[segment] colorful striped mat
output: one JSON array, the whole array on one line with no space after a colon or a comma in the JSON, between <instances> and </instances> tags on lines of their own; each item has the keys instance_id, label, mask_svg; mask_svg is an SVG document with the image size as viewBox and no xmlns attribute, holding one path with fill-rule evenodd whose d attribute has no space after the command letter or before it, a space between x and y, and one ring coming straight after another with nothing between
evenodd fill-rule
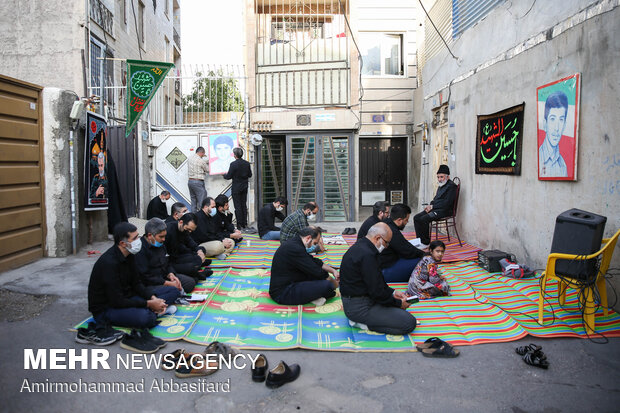
<instances>
[{"instance_id":1,"label":"colorful striped mat","mask_svg":"<svg viewBox=\"0 0 620 413\"><path fill-rule=\"evenodd\" d=\"M261 240L256 234L244 234L244 239L229 257L224 260L212 259L211 268L225 268L229 267L238 268L270 268L273 256L280 245L280 241L267 241ZM443 241L446 245L446 251L444 257L444 262L453 262L473 260L477 260L477 253L482 249L464 242L462 246L452 237L449 243L446 236L440 234L439 239ZM350 245L328 245L326 253L317 256L327 264L339 268L343 255L356 240L356 235L343 235L343 237ZM410 240L415 238L415 233L411 232L405 232L405 237Z\"/></svg>"},{"instance_id":2,"label":"colorful striped mat","mask_svg":"<svg viewBox=\"0 0 620 413\"><path fill-rule=\"evenodd\" d=\"M180 307L175 315L162 317L160 325L152 330L153 334L166 340L184 340L199 344L206 344L215 340L229 343L243 349L266 349L273 350L299 348L332 351L413 351L416 343L437 336L456 345L469 345L517 340L530 334L539 337L587 337L582 324L575 290L568 290L564 309L557 303L557 284L551 283L548 289L550 297L545 305L545 314L543 326L537 324L538 279L516 280L489 273L473 264L473 263L442 264L441 268L452 288L453 296L422 301L411 306L409 310L422 324L409 336L386 335L350 327L342 309L341 299L335 297L322 306L281 306L272 301L268 296L269 272L263 269L220 270L198 286L197 292L207 293L209 297L205 303ZM605 317L600 309L596 315L596 331L608 337L620 337L620 316L612 310ZM406 289L406 284L393 284L396 289ZM592 338L601 337L595 333ZM83 326L86 320L76 327Z\"/></svg>"}]
</instances>

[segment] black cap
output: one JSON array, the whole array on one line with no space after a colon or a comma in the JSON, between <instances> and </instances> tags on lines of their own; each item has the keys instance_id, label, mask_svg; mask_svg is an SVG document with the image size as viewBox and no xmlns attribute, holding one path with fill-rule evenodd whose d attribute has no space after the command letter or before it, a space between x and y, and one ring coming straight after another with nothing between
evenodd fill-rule
<instances>
[{"instance_id":1,"label":"black cap","mask_svg":"<svg viewBox=\"0 0 620 413\"><path fill-rule=\"evenodd\" d=\"M448 166L444 164L440 165L438 170L437 173L438 174L443 174L450 175L450 171Z\"/></svg>"}]
</instances>

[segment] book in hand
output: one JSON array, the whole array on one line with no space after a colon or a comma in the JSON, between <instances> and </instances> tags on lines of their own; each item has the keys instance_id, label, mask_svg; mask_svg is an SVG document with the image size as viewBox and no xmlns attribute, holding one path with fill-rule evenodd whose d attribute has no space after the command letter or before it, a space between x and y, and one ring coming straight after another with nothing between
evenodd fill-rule
<instances>
[{"instance_id":1,"label":"book in hand","mask_svg":"<svg viewBox=\"0 0 620 413\"><path fill-rule=\"evenodd\" d=\"M419 249L422 249L423 244L422 243L420 239L421 238L414 238L416 239L409 240L409 243L413 245L415 247Z\"/></svg>"},{"instance_id":2,"label":"book in hand","mask_svg":"<svg viewBox=\"0 0 620 413\"><path fill-rule=\"evenodd\" d=\"M411 303L415 303L419 302L419 297L416 295L411 295L406 298L407 301Z\"/></svg>"}]
</instances>

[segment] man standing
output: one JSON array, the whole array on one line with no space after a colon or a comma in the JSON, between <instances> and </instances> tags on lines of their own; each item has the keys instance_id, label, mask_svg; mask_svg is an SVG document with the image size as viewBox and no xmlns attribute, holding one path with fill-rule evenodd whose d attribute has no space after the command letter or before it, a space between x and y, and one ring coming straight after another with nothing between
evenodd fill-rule
<instances>
[{"instance_id":1,"label":"man standing","mask_svg":"<svg viewBox=\"0 0 620 413\"><path fill-rule=\"evenodd\" d=\"M280 232L280 239L281 243L297 236L301 229L308 227L308 219L313 219L318 212L319 208L315 202L308 202L301 208L288 215L283 221Z\"/></svg>"},{"instance_id":2,"label":"man standing","mask_svg":"<svg viewBox=\"0 0 620 413\"><path fill-rule=\"evenodd\" d=\"M247 203L248 179L252 177L250 163L243 159L242 160L243 152L242 148L234 148L233 152L235 159L230 165L228 171L224 176L224 179L232 179L232 185L231 189L237 223L237 228L240 230L245 230L247 226Z\"/></svg>"},{"instance_id":3,"label":"man standing","mask_svg":"<svg viewBox=\"0 0 620 413\"><path fill-rule=\"evenodd\" d=\"M188 163L188 177L189 179L188 184L191 200L191 211L197 211L201 204L203 199L207 196L207 192L205 188L205 175L209 173L209 169L206 158L205 160L205 149L202 147L198 147L195 154L190 157Z\"/></svg>"},{"instance_id":4,"label":"man standing","mask_svg":"<svg viewBox=\"0 0 620 413\"><path fill-rule=\"evenodd\" d=\"M367 234L368 230L374 225L385 220L389 217L390 211L390 203L386 201L377 201L373 206L373 214L368 218L364 222L361 226L358 233L357 238L358 239L364 238Z\"/></svg>"},{"instance_id":5,"label":"man standing","mask_svg":"<svg viewBox=\"0 0 620 413\"><path fill-rule=\"evenodd\" d=\"M416 235L420 240L422 244L422 249L427 248L430 241L430 222L452 215L454 208L454 204L456 197L457 187L452 180L449 179L450 171L448 166L441 164L437 172L437 179L439 187L435 196L429 205L425 207L423 211L414 216L414 223Z\"/></svg>"},{"instance_id":6,"label":"man standing","mask_svg":"<svg viewBox=\"0 0 620 413\"><path fill-rule=\"evenodd\" d=\"M258 228L259 236L264 240L280 240L280 229L275 224L275 219L276 217L283 221L286 219L282 212L288 203L285 197L278 196L274 202L266 204L258 213Z\"/></svg>"},{"instance_id":7,"label":"man standing","mask_svg":"<svg viewBox=\"0 0 620 413\"><path fill-rule=\"evenodd\" d=\"M404 293L395 291L386 284L379 267L378 255L389 245L392 238L392 230L384 223L377 223L369 229L367 235L350 247L343 257L341 266L340 287L344 312L352 325L381 333L399 335L412 333L416 326L416 318L405 310L410 306Z\"/></svg>"},{"instance_id":8,"label":"man standing","mask_svg":"<svg viewBox=\"0 0 620 413\"><path fill-rule=\"evenodd\" d=\"M201 210L196 213L197 223L197 229L191 235L195 242L205 249L205 255L208 257L215 257L222 260L232 253L236 243L230 238L224 236L217 231L218 221L216 204L213 198L207 196L203 201Z\"/></svg>"},{"instance_id":9,"label":"man standing","mask_svg":"<svg viewBox=\"0 0 620 413\"><path fill-rule=\"evenodd\" d=\"M166 202L171 196L170 192L163 190L160 195L153 198L148 205L147 210L147 219L149 220L156 217L164 220L169 216L167 211Z\"/></svg>"},{"instance_id":10,"label":"man standing","mask_svg":"<svg viewBox=\"0 0 620 413\"><path fill-rule=\"evenodd\" d=\"M539 159L538 164L540 177L566 177L568 176L566 163L560 153L559 146L566 124L566 119L568 108L568 99L565 93L561 91L557 91L548 95L545 104L543 127L545 131L545 138L539 149Z\"/></svg>"},{"instance_id":11,"label":"man standing","mask_svg":"<svg viewBox=\"0 0 620 413\"><path fill-rule=\"evenodd\" d=\"M171 286L176 288L180 293L183 292L189 293L195 288L196 282L194 278L180 273L175 274L175 270L170 264L166 248L164 244L167 232L167 227L164 221L158 218L153 218L145 224L145 235L141 236L142 246L140 251L136 256L136 263L142 282L150 293L157 295L158 291L164 286Z\"/></svg>"},{"instance_id":12,"label":"man standing","mask_svg":"<svg viewBox=\"0 0 620 413\"><path fill-rule=\"evenodd\" d=\"M424 255L423 251L419 250L405 239L402 233L409 220L411 210L409 206L402 204L396 204L391 208L390 217L385 221L392 233L392 237L389 246L386 245L379 257L380 264L386 282L407 282L416 265Z\"/></svg>"},{"instance_id":13,"label":"man standing","mask_svg":"<svg viewBox=\"0 0 620 413\"><path fill-rule=\"evenodd\" d=\"M339 275L337 270L326 264L318 258L314 258L308 253L317 247L320 239L320 232L315 228L307 227L300 230L295 237L283 243L274 254L272 264L269 293L272 299L282 305L301 305L313 302L318 305L324 304L327 299L335 296L335 290L338 286Z\"/></svg>"}]
</instances>

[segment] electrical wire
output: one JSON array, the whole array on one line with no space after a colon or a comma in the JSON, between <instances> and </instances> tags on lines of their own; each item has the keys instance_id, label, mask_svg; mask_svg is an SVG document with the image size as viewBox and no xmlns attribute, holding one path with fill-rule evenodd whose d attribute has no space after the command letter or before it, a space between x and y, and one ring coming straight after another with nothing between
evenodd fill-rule
<instances>
[{"instance_id":1,"label":"electrical wire","mask_svg":"<svg viewBox=\"0 0 620 413\"><path fill-rule=\"evenodd\" d=\"M360 49L355 39L355 37L349 23L348 19L346 15L346 9L343 10L341 0L338 0L339 9L343 14L345 21L347 27L348 27L351 38L356 48L358 53L359 66L359 78L360 94L358 102L360 109L360 114L362 111L362 102L364 94L365 93L362 81L362 73L364 64ZM362 124L360 117L355 114L355 111L351 110L351 111L358 120L358 126L357 131L361 130Z\"/></svg>"},{"instance_id":2,"label":"electrical wire","mask_svg":"<svg viewBox=\"0 0 620 413\"><path fill-rule=\"evenodd\" d=\"M138 45L138 49L140 60L142 60L141 44L139 31L138 28L137 21L134 4L134 0L130 0L134 19L134 23L136 31L136 36Z\"/></svg>"},{"instance_id":3,"label":"electrical wire","mask_svg":"<svg viewBox=\"0 0 620 413\"><path fill-rule=\"evenodd\" d=\"M432 25L435 29L438 35L439 35L447 49L454 59L458 61L460 59L454 55L447 43L438 29L428 13L425 8L421 0L418 0L419 3Z\"/></svg>"}]
</instances>

